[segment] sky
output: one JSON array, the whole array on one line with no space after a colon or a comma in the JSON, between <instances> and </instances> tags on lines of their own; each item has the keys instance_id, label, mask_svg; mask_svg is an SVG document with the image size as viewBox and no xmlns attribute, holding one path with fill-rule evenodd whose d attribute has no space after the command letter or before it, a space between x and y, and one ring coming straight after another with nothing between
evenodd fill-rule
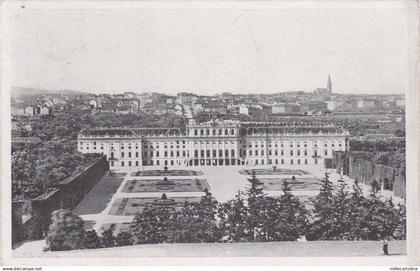
<instances>
[{"instance_id":1,"label":"sky","mask_svg":"<svg viewBox=\"0 0 420 271\"><path fill-rule=\"evenodd\" d=\"M182 10L167 9L103 10L42 10L26 8L13 11L10 21L11 70L12 85L53 90L68 89L98 93L118 93L126 91L143 92L152 91L170 94L185 91L206 95L224 92L241 93L271 93L287 91L309 91L326 86L328 74L332 77L333 91L338 93L381 94L404 93L406 76L406 18L404 10L378 9L230 9L204 9Z\"/></svg>"}]
</instances>

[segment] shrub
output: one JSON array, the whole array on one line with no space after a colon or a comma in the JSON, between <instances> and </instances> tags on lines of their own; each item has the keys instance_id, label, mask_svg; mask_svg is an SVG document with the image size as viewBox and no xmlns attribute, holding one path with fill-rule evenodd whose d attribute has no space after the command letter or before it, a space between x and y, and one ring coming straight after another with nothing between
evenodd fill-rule
<instances>
[{"instance_id":1,"label":"shrub","mask_svg":"<svg viewBox=\"0 0 420 271\"><path fill-rule=\"evenodd\" d=\"M53 212L52 215L51 224L47 235L46 240L47 245L46 250L57 251L63 250L67 250L82 249L86 247L86 233L83 227L83 220L79 217L72 214L70 210L59 209Z\"/></svg>"}]
</instances>

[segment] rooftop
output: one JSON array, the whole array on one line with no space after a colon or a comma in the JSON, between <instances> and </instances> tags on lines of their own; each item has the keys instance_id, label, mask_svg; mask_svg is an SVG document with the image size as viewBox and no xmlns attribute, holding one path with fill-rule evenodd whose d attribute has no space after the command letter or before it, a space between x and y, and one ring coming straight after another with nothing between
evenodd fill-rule
<instances>
[{"instance_id":1,"label":"rooftop","mask_svg":"<svg viewBox=\"0 0 420 271\"><path fill-rule=\"evenodd\" d=\"M187 128L193 129L196 128L209 128L214 127L239 128L244 134L273 133L286 134L290 133L297 134L336 133L349 133L344 129L329 123L305 121L267 122L242 122L230 120L214 120L199 124L187 124ZM184 128L132 128L125 127L127 128L92 128L86 129L80 132L80 135L93 137L97 136L102 137L111 137L118 136L125 137L148 136L174 136L185 135L186 133Z\"/></svg>"}]
</instances>

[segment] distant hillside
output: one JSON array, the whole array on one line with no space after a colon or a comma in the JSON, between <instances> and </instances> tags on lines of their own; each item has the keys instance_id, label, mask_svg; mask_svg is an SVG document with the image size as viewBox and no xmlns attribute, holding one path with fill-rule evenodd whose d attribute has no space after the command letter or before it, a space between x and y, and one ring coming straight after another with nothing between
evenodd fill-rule
<instances>
[{"instance_id":1,"label":"distant hillside","mask_svg":"<svg viewBox=\"0 0 420 271\"><path fill-rule=\"evenodd\" d=\"M49 90L33 88L21 87L12 87L11 89L11 93L10 93L12 97L27 96L33 95L48 94L56 94L75 95L86 95L90 93L80 91L70 90Z\"/></svg>"}]
</instances>

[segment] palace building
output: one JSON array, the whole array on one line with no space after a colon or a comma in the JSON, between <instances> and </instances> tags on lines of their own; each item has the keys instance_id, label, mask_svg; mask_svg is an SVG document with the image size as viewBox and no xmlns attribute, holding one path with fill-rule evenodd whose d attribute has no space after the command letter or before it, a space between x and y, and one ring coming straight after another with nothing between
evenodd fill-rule
<instances>
[{"instance_id":1,"label":"palace building","mask_svg":"<svg viewBox=\"0 0 420 271\"><path fill-rule=\"evenodd\" d=\"M214 120L209 122L200 124L189 123L185 128L94 128L83 130L78 134L78 150L83 153L98 153L105 154L110 163L110 170L127 170L142 166L223 166L246 165L311 165L324 163L324 158L332 158L333 152L348 150L348 131L331 124L299 122L255 122L221 121Z\"/></svg>"}]
</instances>

